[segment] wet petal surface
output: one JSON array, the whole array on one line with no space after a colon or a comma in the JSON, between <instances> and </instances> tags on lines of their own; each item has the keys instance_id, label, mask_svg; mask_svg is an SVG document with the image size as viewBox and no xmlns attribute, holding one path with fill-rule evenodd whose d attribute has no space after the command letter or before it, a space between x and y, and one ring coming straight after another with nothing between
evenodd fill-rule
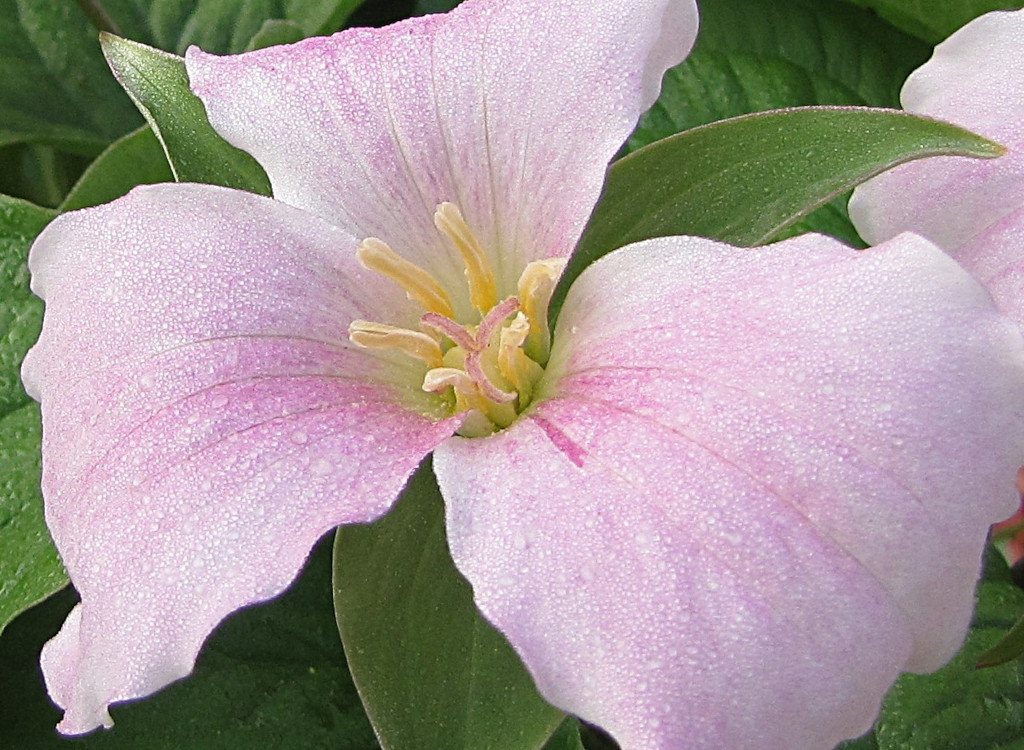
<instances>
[{"instance_id":1,"label":"wet petal surface","mask_svg":"<svg viewBox=\"0 0 1024 750\"><path fill-rule=\"evenodd\" d=\"M407 300L354 262L354 239L328 224L269 199L208 186L168 185L135 190L125 200L58 218L39 238L30 258L34 288L47 302L43 334L23 367L27 387L43 404L46 519L82 601L41 657L50 695L67 711L60 730L77 734L109 722L108 703L143 696L188 673L205 636L231 610L278 594L292 581L315 540L337 524L368 521L385 512L423 456L455 430L458 421L429 419L413 407L429 407L404 365L359 351L347 341L347 324L357 316L385 314L415 320Z\"/></svg>"},{"instance_id":2,"label":"wet petal surface","mask_svg":"<svg viewBox=\"0 0 1024 750\"><path fill-rule=\"evenodd\" d=\"M902 670L934 670L958 649L969 621L987 525L1013 512L1024 391L1023 344L1012 323L997 315L984 291L935 247L909 235L859 254L827 238L808 236L767 248L739 251L701 239L669 238L622 249L589 268L574 285L560 319L543 395L519 423L488 439L447 441L435 453L435 470L448 505L449 539L456 564L472 583L480 608L512 641L549 700L605 727L628 747L829 747L870 727L886 689Z\"/></svg>"}]
</instances>

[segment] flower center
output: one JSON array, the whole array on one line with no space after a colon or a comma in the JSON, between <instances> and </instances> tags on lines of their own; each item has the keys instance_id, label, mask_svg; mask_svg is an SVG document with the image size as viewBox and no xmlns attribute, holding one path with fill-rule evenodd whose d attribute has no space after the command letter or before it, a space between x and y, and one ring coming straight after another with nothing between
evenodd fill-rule
<instances>
[{"instance_id":1,"label":"flower center","mask_svg":"<svg viewBox=\"0 0 1024 750\"><path fill-rule=\"evenodd\" d=\"M426 270L401 257L379 238L366 238L357 249L357 258L364 267L381 274L403 287L408 297L424 308L419 331L361 319L351 322L348 338L359 347L381 350L396 350L427 365L421 388L447 398L453 413L469 412L459 434L470 437L487 435L509 426L529 404L548 357L551 343L546 311L554 288L565 265L565 259L555 258L528 263L520 276L515 294L502 297L486 254L456 205L444 202L437 207L434 217L435 226L457 251L463 260L470 301L475 311L471 320L460 320L447 290Z\"/></svg>"}]
</instances>

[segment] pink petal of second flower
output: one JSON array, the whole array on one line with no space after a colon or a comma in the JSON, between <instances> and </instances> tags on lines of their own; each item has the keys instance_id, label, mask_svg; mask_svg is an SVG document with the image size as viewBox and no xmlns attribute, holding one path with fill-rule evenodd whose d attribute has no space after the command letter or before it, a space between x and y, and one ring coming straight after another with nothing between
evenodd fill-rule
<instances>
[{"instance_id":1,"label":"pink petal of second flower","mask_svg":"<svg viewBox=\"0 0 1024 750\"><path fill-rule=\"evenodd\" d=\"M504 294L510 294L526 262L570 253L601 191L606 165L658 94L663 71L685 58L697 34L697 8L691 0L468 0L449 13L413 19L382 29L359 29L232 57L213 57L192 47L185 57L194 91L204 101L214 127L231 142L254 155L268 171L277 199L312 211L358 236L378 236L406 257L440 275L450 292L462 287L463 262L440 239L431 219L437 203L456 202L489 254Z\"/></svg>"},{"instance_id":2,"label":"pink petal of second flower","mask_svg":"<svg viewBox=\"0 0 1024 750\"><path fill-rule=\"evenodd\" d=\"M907 234L880 248L857 253L828 238L807 236L766 248L738 251L703 239L667 238L621 249L589 268L573 286L557 326L552 360L534 406L512 428L486 439L453 439L436 449L434 466L448 507L449 540L456 566L469 578L481 610L514 644L549 701L607 728L626 747L747 748L827 748L870 727L886 690L901 670L934 670L957 650L967 627L988 524L1010 514L1017 503L1014 479L1023 447L1024 344L1011 322L997 315L984 291L936 247Z\"/></svg>"},{"instance_id":3,"label":"pink petal of second flower","mask_svg":"<svg viewBox=\"0 0 1024 750\"><path fill-rule=\"evenodd\" d=\"M109 703L144 696L189 673L203 640L224 616L242 606L276 596L293 580L315 540L337 524L369 521L386 511L421 458L456 429L452 420L432 420L409 408L422 398L401 363L387 363L349 345L346 326L354 317L415 319L416 312L383 278L362 270L354 260L355 239L312 216L262 197L208 186L174 185L139 189L117 202L60 217L39 237L30 257L34 288L47 302L43 333L23 366L27 387L43 403L43 483L48 525L82 601L43 652L42 665L51 697L67 711L59 729L73 735L109 723Z\"/></svg>"},{"instance_id":4,"label":"pink petal of second flower","mask_svg":"<svg viewBox=\"0 0 1024 750\"><path fill-rule=\"evenodd\" d=\"M907 111L953 122L1005 145L1010 152L997 160L977 160L958 157L939 157L903 165L858 187L850 203L850 216L861 235L873 245L907 230L922 234L954 255L974 235L1024 205L1024 11L990 13L971 22L936 47L933 57L907 79L901 97Z\"/></svg>"},{"instance_id":5,"label":"pink petal of second flower","mask_svg":"<svg viewBox=\"0 0 1024 750\"><path fill-rule=\"evenodd\" d=\"M1024 205L1012 213L995 222L968 240L956 253L957 260L981 282L992 295L998 306L1024 330Z\"/></svg>"}]
</instances>

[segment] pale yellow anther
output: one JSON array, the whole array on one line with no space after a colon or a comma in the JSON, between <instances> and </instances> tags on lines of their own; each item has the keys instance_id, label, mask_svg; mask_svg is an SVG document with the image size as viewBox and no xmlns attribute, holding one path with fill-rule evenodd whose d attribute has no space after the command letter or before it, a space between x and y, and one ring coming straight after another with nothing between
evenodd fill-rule
<instances>
[{"instance_id":1,"label":"pale yellow anther","mask_svg":"<svg viewBox=\"0 0 1024 750\"><path fill-rule=\"evenodd\" d=\"M374 350L396 350L421 361L434 369L443 365L443 353L437 341L428 334L385 324L362 320L356 320L349 325L349 339L358 346Z\"/></svg>"},{"instance_id":2,"label":"pale yellow anther","mask_svg":"<svg viewBox=\"0 0 1024 750\"><path fill-rule=\"evenodd\" d=\"M554 290L567 262L566 258L550 258L529 263L524 270L518 282L518 292L521 309L530 323L530 336L524 347L531 357L542 363L546 362L550 345L550 334L547 310Z\"/></svg>"},{"instance_id":3,"label":"pale yellow anther","mask_svg":"<svg viewBox=\"0 0 1024 750\"><path fill-rule=\"evenodd\" d=\"M429 311L450 317L455 315L450 298L438 281L427 271L398 255L382 240L371 237L362 241L356 252L357 260L367 269L381 274L399 284L406 291L408 298L421 304Z\"/></svg>"},{"instance_id":4,"label":"pale yellow anther","mask_svg":"<svg viewBox=\"0 0 1024 750\"><path fill-rule=\"evenodd\" d=\"M448 202L438 204L434 217L435 227L449 238L464 260L471 301L474 307L483 315L498 303L498 297L496 280L485 253L457 206Z\"/></svg>"}]
</instances>

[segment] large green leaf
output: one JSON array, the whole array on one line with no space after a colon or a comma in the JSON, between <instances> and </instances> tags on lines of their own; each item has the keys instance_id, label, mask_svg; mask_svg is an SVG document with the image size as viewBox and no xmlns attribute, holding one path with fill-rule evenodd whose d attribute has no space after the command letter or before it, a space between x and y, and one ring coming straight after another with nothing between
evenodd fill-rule
<instances>
[{"instance_id":1,"label":"large green leaf","mask_svg":"<svg viewBox=\"0 0 1024 750\"><path fill-rule=\"evenodd\" d=\"M269 195L270 185L264 171L252 157L224 141L210 125L201 101L191 92L183 59L154 48L107 34L102 37L103 50L115 75L147 120L163 146L176 180L216 184Z\"/></svg>"},{"instance_id":2,"label":"large green leaf","mask_svg":"<svg viewBox=\"0 0 1024 750\"><path fill-rule=\"evenodd\" d=\"M107 72L96 39L96 33L76 4L67 0L5 0L0 7L0 146L29 141L53 144L80 154L95 155L111 141L138 126L140 120L130 103Z\"/></svg>"},{"instance_id":3,"label":"large green leaf","mask_svg":"<svg viewBox=\"0 0 1024 750\"><path fill-rule=\"evenodd\" d=\"M748 0L703 0L701 7L701 29L695 49L688 59L667 73L660 98L643 119L627 145L630 151L699 125L754 112L795 106L834 105L898 106L898 93L907 74L926 59L930 51L925 43L900 32L871 13L835 0L780 0L752 3ZM834 200L801 220L795 229L825 232L854 245L862 243L847 215L845 197Z\"/></svg>"},{"instance_id":4,"label":"large green leaf","mask_svg":"<svg viewBox=\"0 0 1024 750\"><path fill-rule=\"evenodd\" d=\"M104 0L104 6L115 27L108 30L116 34L181 55L192 44L209 52L221 54L243 52L268 20L292 22L300 28L303 36L328 34L338 30L352 12L364 0Z\"/></svg>"},{"instance_id":5,"label":"large green leaf","mask_svg":"<svg viewBox=\"0 0 1024 750\"><path fill-rule=\"evenodd\" d=\"M940 41L975 17L994 10L1011 9L1018 9L1024 6L1019 0L848 0L848 1L873 10L896 26L933 44Z\"/></svg>"},{"instance_id":6,"label":"large green leaf","mask_svg":"<svg viewBox=\"0 0 1024 750\"><path fill-rule=\"evenodd\" d=\"M504 750L540 747L555 731L564 715L541 700L531 679L507 641L482 618L474 605L470 586L454 568L446 545L443 502L428 462L414 475L395 508L385 517L372 525L343 527L337 531L335 547L335 608L351 671L384 747L465 750L499 746Z\"/></svg>"},{"instance_id":7,"label":"large green leaf","mask_svg":"<svg viewBox=\"0 0 1024 750\"><path fill-rule=\"evenodd\" d=\"M872 14L835 0L779 0L752 3L748 0L701 0L700 33L694 50L683 63L666 73L660 98L645 116L629 143L630 151L693 127L748 113L789 107L817 105L899 106L898 93L908 73L927 59L929 46L892 28Z\"/></svg>"},{"instance_id":8,"label":"large green leaf","mask_svg":"<svg viewBox=\"0 0 1024 750\"><path fill-rule=\"evenodd\" d=\"M869 736L844 746L845 750L907 750L1019 750L1024 747L1024 662L1017 660L995 667L978 670L975 666L981 654L997 642L1024 612L1024 592L1014 584L1002 556L990 549L985 576L978 589L978 605L966 645L950 664L931 675L904 675L886 697L881 717Z\"/></svg>"},{"instance_id":9,"label":"large green leaf","mask_svg":"<svg viewBox=\"0 0 1024 750\"><path fill-rule=\"evenodd\" d=\"M26 352L37 337L41 323L42 303L32 295L28 286L27 253L33 239L52 218L54 213L22 201L0 196L0 320L0 632L18 614L67 584L67 580L46 528L39 483L40 465L40 420L38 407L24 394L19 375L20 364Z\"/></svg>"},{"instance_id":10,"label":"large green leaf","mask_svg":"<svg viewBox=\"0 0 1024 750\"><path fill-rule=\"evenodd\" d=\"M27 142L14 144L0 148L0 194L19 198L47 208L57 207L88 164L88 158L67 152L48 144Z\"/></svg>"},{"instance_id":11,"label":"large green leaf","mask_svg":"<svg viewBox=\"0 0 1024 750\"><path fill-rule=\"evenodd\" d=\"M0 641L0 747L22 749L70 746L111 750L175 749L234 750L241 748L368 750L378 747L347 670L332 612L330 542L325 540L313 554L302 576L279 600L238 612L226 620L207 642L190 677L142 701L113 707L114 728L72 742L58 742L53 728L60 715L45 697L37 663L39 647L55 632L76 599L70 590L20 617Z\"/></svg>"},{"instance_id":12,"label":"large green leaf","mask_svg":"<svg viewBox=\"0 0 1024 750\"><path fill-rule=\"evenodd\" d=\"M1001 154L999 146L951 125L893 110L858 108L800 108L745 116L693 129L630 154L612 165L600 199L559 287L562 293L583 268L611 250L639 240L668 235L701 235L748 247L767 242L804 215L866 179L903 162L932 155L951 154L991 157Z\"/></svg>"},{"instance_id":13,"label":"large green leaf","mask_svg":"<svg viewBox=\"0 0 1024 750\"><path fill-rule=\"evenodd\" d=\"M101 204L121 197L137 185L173 181L174 177L162 147L150 126L145 125L111 144L86 170L60 206L60 211L68 211Z\"/></svg>"}]
</instances>

